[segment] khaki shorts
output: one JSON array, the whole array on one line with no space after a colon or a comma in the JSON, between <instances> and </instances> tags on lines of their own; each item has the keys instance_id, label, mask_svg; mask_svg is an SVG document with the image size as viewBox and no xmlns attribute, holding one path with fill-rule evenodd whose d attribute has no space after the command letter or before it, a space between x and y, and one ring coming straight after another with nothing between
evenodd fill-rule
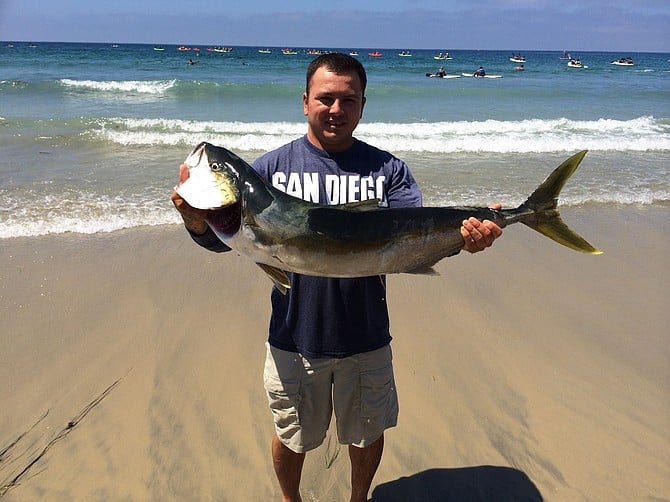
<instances>
[{"instance_id":1,"label":"khaki shorts","mask_svg":"<svg viewBox=\"0 0 670 502\"><path fill-rule=\"evenodd\" d=\"M398 412L397 396L393 374L391 349L388 345L380 349L344 358L307 358L297 353L280 350L266 343L267 353L264 374L264 381L278 439L293 451L299 453L314 449L322 443L328 430L333 409L335 411L338 439L340 443L364 447L376 441L386 429L396 425Z\"/></svg>"}]
</instances>

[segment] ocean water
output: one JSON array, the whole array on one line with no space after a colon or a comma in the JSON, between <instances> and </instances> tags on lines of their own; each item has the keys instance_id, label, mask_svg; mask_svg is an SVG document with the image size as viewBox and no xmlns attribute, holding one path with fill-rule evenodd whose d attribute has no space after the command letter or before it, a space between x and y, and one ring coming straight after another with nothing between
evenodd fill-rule
<instances>
[{"instance_id":1,"label":"ocean water","mask_svg":"<svg viewBox=\"0 0 670 502\"><path fill-rule=\"evenodd\" d=\"M94 233L145 225L177 224L180 220L168 199L181 163L195 144L205 140L233 150L248 161L305 133L306 127L301 105L305 68L313 57L304 49L286 56L277 48L264 55L255 47L234 47L231 52L181 50L171 45L158 52L152 45L132 45L2 42L0 48L0 239L65 232ZM588 208L599 205L670 205L670 54L575 53L587 68L569 68L559 52L526 52L525 72L515 71L510 51L450 51L451 60L434 60L434 56L445 49L411 51L412 57L399 57L400 50L383 50L383 57L369 57L370 49L346 47L342 51L356 50L368 73L367 105L356 136L406 159L423 190L426 205L486 205L496 200L506 206L517 206L563 159L582 149L590 150L581 167L564 189L560 204ZM425 78L441 65L453 76L482 66L502 79ZM629 56L636 62L632 67L611 65L612 60Z\"/></svg>"}]
</instances>

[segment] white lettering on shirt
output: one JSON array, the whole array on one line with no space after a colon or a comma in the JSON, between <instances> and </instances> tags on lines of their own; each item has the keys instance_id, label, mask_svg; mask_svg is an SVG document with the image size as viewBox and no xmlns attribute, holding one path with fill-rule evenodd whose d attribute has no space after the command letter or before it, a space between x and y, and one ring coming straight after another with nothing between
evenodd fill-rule
<instances>
[{"instance_id":1,"label":"white lettering on shirt","mask_svg":"<svg viewBox=\"0 0 670 502\"><path fill-rule=\"evenodd\" d=\"M325 191L325 200L327 204L336 205L364 201L372 199L377 199L383 203L386 199L384 191L386 176L379 176L375 178L371 176L326 174L323 179ZM319 177L318 173L290 173L276 172L271 177L272 185L277 189L295 197L311 202L318 203L321 199Z\"/></svg>"}]
</instances>

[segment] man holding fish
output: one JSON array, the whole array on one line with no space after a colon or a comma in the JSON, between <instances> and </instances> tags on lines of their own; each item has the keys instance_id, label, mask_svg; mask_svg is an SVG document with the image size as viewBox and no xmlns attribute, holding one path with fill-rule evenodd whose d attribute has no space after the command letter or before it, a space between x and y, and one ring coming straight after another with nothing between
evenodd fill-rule
<instances>
[{"instance_id":1,"label":"man holding fish","mask_svg":"<svg viewBox=\"0 0 670 502\"><path fill-rule=\"evenodd\" d=\"M352 501L365 501L382 456L385 429L396 426L398 407L393 375L385 276L351 277L326 277L289 273L287 288L274 287L271 294L272 307L264 379L275 427L272 443L272 458L284 501L300 501L299 485L306 452L316 448L324 441L334 409L339 442L348 445L351 464ZM252 166L268 184L295 197L324 205L353 204L374 201L381 207L396 208L420 207L422 202L420 190L406 164L391 154L371 146L353 137L365 105L366 72L358 60L345 54L330 53L315 58L307 69L303 107L308 126L306 135L258 158ZM172 199L193 239L205 248L219 252L229 250L206 222L207 210L193 208L175 190ZM472 217L463 221L460 230L464 250L473 253L487 249L502 233L500 226L492 221ZM180 182L184 183L189 177L189 166L181 165Z\"/></svg>"}]
</instances>

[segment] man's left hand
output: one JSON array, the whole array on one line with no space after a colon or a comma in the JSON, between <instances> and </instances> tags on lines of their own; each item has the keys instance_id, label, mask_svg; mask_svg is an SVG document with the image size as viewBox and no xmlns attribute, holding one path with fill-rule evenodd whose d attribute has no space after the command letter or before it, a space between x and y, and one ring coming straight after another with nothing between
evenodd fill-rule
<instances>
[{"instance_id":1,"label":"man's left hand","mask_svg":"<svg viewBox=\"0 0 670 502\"><path fill-rule=\"evenodd\" d=\"M460 230L462 236L464 240L464 245L462 249L471 253L475 253L484 250L492 245L494 240L502 235L502 229L495 223L489 220L480 221L473 217L463 221L463 224ZM490 205L491 209L501 209L501 204Z\"/></svg>"}]
</instances>

